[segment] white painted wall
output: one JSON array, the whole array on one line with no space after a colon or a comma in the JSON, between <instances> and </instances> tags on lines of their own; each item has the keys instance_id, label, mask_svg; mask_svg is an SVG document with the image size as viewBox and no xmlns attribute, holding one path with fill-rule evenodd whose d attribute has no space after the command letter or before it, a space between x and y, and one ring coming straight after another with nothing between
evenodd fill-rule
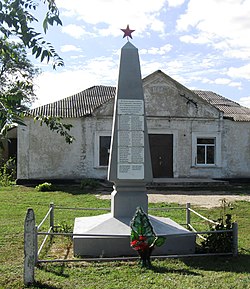
<instances>
[{"instance_id":1,"label":"white painted wall","mask_svg":"<svg viewBox=\"0 0 250 289\"><path fill-rule=\"evenodd\" d=\"M26 118L25 122L27 126L18 126L18 171L17 175L18 179L34 179L73 178L83 176L85 169L84 161L86 157L85 135L83 123L81 119L72 119L68 120L74 127L71 132L75 139L74 144L70 145L65 142L64 138L60 136L56 133L49 130L46 125L41 126L38 122L34 123L34 119Z\"/></svg>"},{"instance_id":2,"label":"white painted wall","mask_svg":"<svg viewBox=\"0 0 250 289\"><path fill-rule=\"evenodd\" d=\"M228 120L224 120L224 127L222 139L222 157L223 175L229 177L245 177L250 178L250 122L235 122Z\"/></svg>"},{"instance_id":3,"label":"white painted wall","mask_svg":"<svg viewBox=\"0 0 250 289\"><path fill-rule=\"evenodd\" d=\"M148 118L148 130L150 134L173 134L174 140L173 164L174 172L174 177L224 178L225 177L250 177L250 125L246 122L235 122L228 120L223 120L224 127L224 131L218 130L220 121L196 121L172 119L171 121L162 119ZM47 127L34 124L33 120L26 120L28 127L19 127L18 132L18 179L80 179L84 177L92 177L105 179L107 175L107 168L98 166L99 147L98 138L101 135L111 135L111 118L99 119L89 117L84 119L71 119L70 121L74 126L72 133L76 139L71 145L67 144L64 139L55 133L49 131ZM196 147L194 143L194 137L216 136L216 165L209 167L195 165L194 158Z\"/></svg>"},{"instance_id":4,"label":"white painted wall","mask_svg":"<svg viewBox=\"0 0 250 289\"><path fill-rule=\"evenodd\" d=\"M250 122L238 122L222 119L222 115L218 110L195 95L187 89L169 78L164 78L154 75L145 80L144 86L145 90L145 99L148 127L148 132L156 134L173 134L174 145L173 158L174 177L220 178L239 177L250 177ZM99 135L111 135L113 104L112 100L95 111L91 117L75 119L68 119L67 122L72 123L74 127L71 132L76 140L70 145L66 143L62 137L50 131L45 125L41 126L28 117L25 121L27 126L19 126L18 131L18 179L80 179L86 177L107 179L107 168L98 166L99 145L98 141ZM197 136L202 137L208 136L216 138L216 164L211 166L195 166L195 153L196 149L195 140ZM186 98L179 94L183 94L194 101L188 102Z\"/></svg>"}]
</instances>

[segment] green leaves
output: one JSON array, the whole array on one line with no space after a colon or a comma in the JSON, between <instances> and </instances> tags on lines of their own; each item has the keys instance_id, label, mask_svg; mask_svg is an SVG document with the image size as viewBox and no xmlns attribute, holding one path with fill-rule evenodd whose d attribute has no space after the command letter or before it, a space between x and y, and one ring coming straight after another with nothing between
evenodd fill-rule
<instances>
[{"instance_id":1,"label":"green leaves","mask_svg":"<svg viewBox=\"0 0 250 289\"><path fill-rule=\"evenodd\" d=\"M31 26L33 22L39 22L31 12L36 10L38 6L38 3L31 0L7 0L1 1L0 12L0 30L7 39L11 36L16 36L21 39L23 43L27 48L31 49L32 53L36 58L40 58L41 62L45 61L50 62L51 59L54 70L58 66L63 66L64 64L63 60L56 52L51 43L47 42L44 38L40 32L36 32L34 28ZM42 25L45 35L49 26L53 26L55 24L62 25L59 15L59 11L54 1L55 0L39 0L46 4L48 10L46 14Z\"/></svg>"},{"instance_id":2,"label":"green leaves","mask_svg":"<svg viewBox=\"0 0 250 289\"><path fill-rule=\"evenodd\" d=\"M211 233L207 234L207 235L205 240L201 242L202 248L205 252L215 253L219 253L232 252L233 248L233 236L232 232L227 232L223 233ZM232 219L232 215L230 214L226 214L221 218L217 219L217 224L213 225L210 225L210 229L211 231L215 231L232 230L233 226Z\"/></svg>"},{"instance_id":3,"label":"green leaves","mask_svg":"<svg viewBox=\"0 0 250 289\"><path fill-rule=\"evenodd\" d=\"M130 225L131 227L131 241L138 240L139 240L140 236L146 237L146 241L149 247L158 246L159 246L163 245L165 241L165 237L157 237L154 231L151 223L147 215L143 210L141 207L138 207L132 220Z\"/></svg>"},{"instance_id":4,"label":"green leaves","mask_svg":"<svg viewBox=\"0 0 250 289\"><path fill-rule=\"evenodd\" d=\"M57 25L61 25L62 27L62 22L59 17L59 14L51 14L50 10L49 12L47 12L46 16L43 22L43 28L45 33L47 32L48 28L48 24L52 26L54 25L54 21Z\"/></svg>"},{"instance_id":5,"label":"green leaves","mask_svg":"<svg viewBox=\"0 0 250 289\"><path fill-rule=\"evenodd\" d=\"M58 25L62 25L59 15L59 11L54 0L0 0L0 32L3 36L0 40L0 59L1 63L0 72L0 134L5 135L7 131L12 125L19 124L24 124L22 118L24 112L28 110L28 106L34 98L33 82L33 78L37 73L37 71L28 60L24 48L30 49L35 58L52 63L53 68L64 65L63 59L57 53L51 43L47 42L41 33L36 31L31 25L38 21L33 13L37 9L39 1L44 5L47 5L47 11L42 25L43 31L46 35L49 26ZM74 139L68 132L72 126L68 124L61 123L60 119L38 116L37 119L46 124L51 130L56 132L65 137L66 143L71 143ZM17 37L21 40L23 45L16 45L12 44L7 40L12 36Z\"/></svg>"},{"instance_id":6,"label":"green leaves","mask_svg":"<svg viewBox=\"0 0 250 289\"><path fill-rule=\"evenodd\" d=\"M23 45L16 43L8 42L6 38L0 38L0 135L5 137L8 130L17 124L24 125L23 118L23 114L28 108L34 97L33 82L33 78L37 75L38 71L28 59Z\"/></svg>"},{"instance_id":7,"label":"green leaves","mask_svg":"<svg viewBox=\"0 0 250 289\"><path fill-rule=\"evenodd\" d=\"M32 49L32 54L35 55L35 56L37 59L40 55L42 51L42 48L40 47L34 46Z\"/></svg>"},{"instance_id":8,"label":"green leaves","mask_svg":"<svg viewBox=\"0 0 250 289\"><path fill-rule=\"evenodd\" d=\"M139 240L139 235L135 230L131 229L131 241L138 240Z\"/></svg>"},{"instance_id":9,"label":"green leaves","mask_svg":"<svg viewBox=\"0 0 250 289\"><path fill-rule=\"evenodd\" d=\"M165 242L166 238L164 237L157 237L156 242L155 240L155 245L158 247L162 246Z\"/></svg>"},{"instance_id":10,"label":"green leaves","mask_svg":"<svg viewBox=\"0 0 250 289\"><path fill-rule=\"evenodd\" d=\"M130 225L131 229L131 238L130 245L133 249L137 251L140 257L140 260L142 267L146 267L150 268L151 266L150 256L155 246L159 246L163 245L165 241L165 237L157 237L155 233L148 217L141 207L137 207L135 214L132 220Z\"/></svg>"},{"instance_id":11,"label":"green leaves","mask_svg":"<svg viewBox=\"0 0 250 289\"><path fill-rule=\"evenodd\" d=\"M76 139L68 133L73 126L70 124L66 124L61 122L62 119L58 117L39 116L34 117L34 121L40 121L40 125L46 124L49 129L58 133L65 138L65 141L69 144L70 144Z\"/></svg>"}]
</instances>

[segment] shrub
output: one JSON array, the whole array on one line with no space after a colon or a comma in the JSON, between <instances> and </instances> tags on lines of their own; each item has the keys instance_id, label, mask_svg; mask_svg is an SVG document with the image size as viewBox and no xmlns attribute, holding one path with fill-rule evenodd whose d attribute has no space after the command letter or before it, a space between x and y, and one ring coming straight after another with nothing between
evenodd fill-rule
<instances>
[{"instance_id":1,"label":"shrub","mask_svg":"<svg viewBox=\"0 0 250 289\"><path fill-rule=\"evenodd\" d=\"M232 232L226 232L224 233L211 233L207 235L206 240L204 240L201 244L204 251L212 253L219 253L232 252L233 246L233 236ZM217 223L213 225L209 224L210 229L211 231L215 231L232 230L233 226L232 219L232 215L227 213L226 214L226 209L228 206L232 210L231 204L229 203L224 199L221 202L221 210L222 208L221 217L215 222Z\"/></svg>"},{"instance_id":2,"label":"shrub","mask_svg":"<svg viewBox=\"0 0 250 289\"><path fill-rule=\"evenodd\" d=\"M9 186L15 181L16 171L16 163L14 158L10 158L9 160L4 163L3 164L0 168L0 185L5 187Z\"/></svg>"},{"instance_id":3,"label":"shrub","mask_svg":"<svg viewBox=\"0 0 250 289\"><path fill-rule=\"evenodd\" d=\"M217 233L219 234L214 233L208 234L206 240L202 242L202 246L205 251L212 253L219 253L232 252L233 239L233 235L232 232L226 232L224 233ZM212 231L227 230L231 230L232 228L231 214L227 214L225 220L225 224L223 219L218 219L218 224L214 225L209 229Z\"/></svg>"},{"instance_id":4,"label":"shrub","mask_svg":"<svg viewBox=\"0 0 250 289\"><path fill-rule=\"evenodd\" d=\"M36 190L41 192L54 191L55 189L53 185L50 183L46 182L41 184L40 184L35 187Z\"/></svg>"}]
</instances>

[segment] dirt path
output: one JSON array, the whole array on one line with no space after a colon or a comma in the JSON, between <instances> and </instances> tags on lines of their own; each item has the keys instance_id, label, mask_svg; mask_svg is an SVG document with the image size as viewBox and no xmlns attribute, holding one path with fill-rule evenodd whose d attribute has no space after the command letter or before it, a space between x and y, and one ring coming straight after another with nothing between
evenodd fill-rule
<instances>
[{"instance_id":1,"label":"dirt path","mask_svg":"<svg viewBox=\"0 0 250 289\"><path fill-rule=\"evenodd\" d=\"M172 203L185 204L189 202L191 205L205 207L207 208L218 207L221 205L221 200L224 199L229 203L239 200L245 201L249 201L250 203L250 196L227 195L176 195L154 194L150 194L148 195L149 199L149 202L154 203L163 202Z\"/></svg>"},{"instance_id":2,"label":"dirt path","mask_svg":"<svg viewBox=\"0 0 250 289\"><path fill-rule=\"evenodd\" d=\"M149 191L148 193L149 203L157 203L162 202L182 204L191 203L191 205L205 207L207 208L218 207L221 205L221 200L224 199L229 203L242 200L242 201L246 201L250 202L250 195L243 195L245 196L239 195L228 194L225 192L218 192L204 191L192 193L188 192L187 193L183 192L173 192L157 191ZM110 199L110 194L98 194L97 197L104 199Z\"/></svg>"}]
</instances>

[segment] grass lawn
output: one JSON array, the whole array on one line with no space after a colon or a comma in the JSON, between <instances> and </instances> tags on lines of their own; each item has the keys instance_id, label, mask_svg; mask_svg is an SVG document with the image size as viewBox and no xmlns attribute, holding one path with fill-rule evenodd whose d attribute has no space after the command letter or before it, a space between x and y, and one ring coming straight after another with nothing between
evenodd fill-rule
<instances>
[{"instance_id":1,"label":"grass lawn","mask_svg":"<svg viewBox=\"0 0 250 289\"><path fill-rule=\"evenodd\" d=\"M40 265L35 271L36 285L30 288L142 288L205 288L209 289L226 288L250 288L250 202L236 202L232 212L239 225L239 257L198 257L178 259L154 260L152 269L145 269L138 266L136 261L124 262L104 262L86 263L87 262L62 264L57 263ZM110 206L110 201L97 199L94 194L82 192L77 187L66 187L54 192L38 192L31 188L20 186L0 188L0 288L23 288L23 230L25 216L28 208L33 208L35 212L37 225L42 220L48 210L50 201L58 205L70 207L92 207L101 208ZM102 214L104 211L71 211L57 210L55 219L55 223L62 224L66 223L69 227L73 227L74 217L94 214ZM57 241L59 247L54 244L47 254L46 258L64 254L63 247L70 248L71 242L67 238ZM185 222L185 211L176 211L158 212L154 214L167 216L178 222ZM221 208L206 210L197 207L197 211L210 218L220 218ZM163 207L173 206L173 204L160 203L152 206Z\"/></svg>"}]
</instances>

